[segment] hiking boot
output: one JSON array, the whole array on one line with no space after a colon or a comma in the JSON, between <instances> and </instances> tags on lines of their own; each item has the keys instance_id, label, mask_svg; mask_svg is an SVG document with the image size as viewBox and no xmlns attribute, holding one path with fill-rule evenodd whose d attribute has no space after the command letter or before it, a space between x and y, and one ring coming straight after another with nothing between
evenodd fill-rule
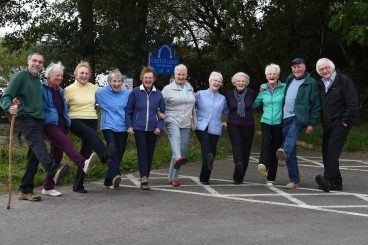
<instances>
[{"instance_id":1,"label":"hiking boot","mask_svg":"<svg viewBox=\"0 0 368 245\"><path fill-rule=\"evenodd\" d=\"M90 155L89 159L86 159L84 165L83 170L86 175L89 171L90 171L97 160L98 158L97 154L94 152Z\"/></svg>"},{"instance_id":2,"label":"hiking boot","mask_svg":"<svg viewBox=\"0 0 368 245\"><path fill-rule=\"evenodd\" d=\"M284 150L281 148L279 148L276 152L276 158L277 156L279 166L284 167L286 164L286 156Z\"/></svg>"},{"instance_id":3,"label":"hiking boot","mask_svg":"<svg viewBox=\"0 0 368 245\"><path fill-rule=\"evenodd\" d=\"M318 188L325 192L330 192L331 188L330 182L323 176L321 175L317 175L315 178L316 183L318 184Z\"/></svg>"},{"instance_id":4,"label":"hiking boot","mask_svg":"<svg viewBox=\"0 0 368 245\"><path fill-rule=\"evenodd\" d=\"M53 178L55 185L58 183L59 184L64 182L64 176L68 174L69 172L69 166L67 165L61 165L57 170Z\"/></svg>"},{"instance_id":5,"label":"hiking boot","mask_svg":"<svg viewBox=\"0 0 368 245\"><path fill-rule=\"evenodd\" d=\"M41 196L37 195L34 193L33 192L29 193L25 193L19 192L19 200L37 201L41 201Z\"/></svg>"},{"instance_id":6,"label":"hiking boot","mask_svg":"<svg viewBox=\"0 0 368 245\"><path fill-rule=\"evenodd\" d=\"M295 189L299 188L299 184L296 184L292 182L288 182L290 183L286 184L285 188L290 189Z\"/></svg>"},{"instance_id":7,"label":"hiking boot","mask_svg":"<svg viewBox=\"0 0 368 245\"><path fill-rule=\"evenodd\" d=\"M258 169L259 174L263 177L267 177L268 172L267 171L266 166L263 164L258 164L257 171Z\"/></svg>"},{"instance_id":8,"label":"hiking boot","mask_svg":"<svg viewBox=\"0 0 368 245\"><path fill-rule=\"evenodd\" d=\"M62 193L54 189L48 190L43 189L41 193L44 195L55 196L53 197L61 196L62 194Z\"/></svg>"},{"instance_id":9,"label":"hiking boot","mask_svg":"<svg viewBox=\"0 0 368 245\"><path fill-rule=\"evenodd\" d=\"M65 165L60 166L60 172L58 178L56 178L57 182L55 182L55 175L54 178L54 182L56 186L63 185L64 181L64 177L69 174L70 170L69 166L65 164Z\"/></svg>"},{"instance_id":10,"label":"hiking boot","mask_svg":"<svg viewBox=\"0 0 368 245\"><path fill-rule=\"evenodd\" d=\"M185 157L178 157L180 158L176 159L174 167L175 169L179 169L181 165L185 164L187 162L187 158Z\"/></svg>"}]
</instances>

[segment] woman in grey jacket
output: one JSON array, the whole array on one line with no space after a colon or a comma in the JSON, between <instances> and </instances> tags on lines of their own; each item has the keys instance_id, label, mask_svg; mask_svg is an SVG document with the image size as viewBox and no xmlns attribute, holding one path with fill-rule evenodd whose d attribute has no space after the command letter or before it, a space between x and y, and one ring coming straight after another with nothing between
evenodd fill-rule
<instances>
[{"instance_id":1,"label":"woman in grey jacket","mask_svg":"<svg viewBox=\"0 0 368 245\"><path fill-rule=\"evenodd\" d=\"M189 138L190 134L191 122L193 115L193 110L195 102L195 98L193 88L186 80L187 78L187 67L182 64L175 66L174 75L175 81L163 88L162 93L166 104L165 111L165 121L164 126L170 142L172 153L168 178L171 184L175 187L181 186L178 178L180 166L188 161L186 157L187 154Z\"/></svg>"}]
</instances>

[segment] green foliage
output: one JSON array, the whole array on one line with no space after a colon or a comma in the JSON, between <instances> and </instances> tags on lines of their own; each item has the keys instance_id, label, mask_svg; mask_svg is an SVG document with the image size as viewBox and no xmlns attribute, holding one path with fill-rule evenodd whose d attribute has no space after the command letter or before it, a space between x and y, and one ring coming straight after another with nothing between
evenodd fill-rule
<instances>
[{"instance_id":1,"label":"green foliage","mask_svg":"<svg viewBox=\"0 0 368 245\"><path fill-rule=\"evenodd\" d=\"M350 45L355 41L362 46L368 46L368 1L350 1L352 2L347 2L341 5L337 5L336 9L337 13L333 15L329 23L329 25L334 31L338 31L342 33L343 37L347 42Z\"/></svg>"}]
</instances>

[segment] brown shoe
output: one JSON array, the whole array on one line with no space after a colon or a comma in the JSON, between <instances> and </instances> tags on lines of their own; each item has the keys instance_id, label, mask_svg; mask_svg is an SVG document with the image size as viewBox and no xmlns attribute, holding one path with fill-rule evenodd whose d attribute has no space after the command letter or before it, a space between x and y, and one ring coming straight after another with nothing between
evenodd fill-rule
<instances>
[{"instance_id":1,"label":"brown shoe","mask_svg":"<svg viewBox=\"0 0 368 245\"><path fill-rule=\"evenodd\" d=\"M19 200L37 201L41 201L41 196L34 194L33 192L29 193L25 193L19 192Z\"/></svg>"},{"instance_id":2,"label":"brown shoe","mask_svg":"<svg viewBox=\"0 0 368 245\"><path fill-rule=\"evenodd\" d=\"M288 182L290 183L286 184L285 188L290 189L296 189L300 187L299 184L296 184L292 182Z\"/></svg>"}]
</instances>

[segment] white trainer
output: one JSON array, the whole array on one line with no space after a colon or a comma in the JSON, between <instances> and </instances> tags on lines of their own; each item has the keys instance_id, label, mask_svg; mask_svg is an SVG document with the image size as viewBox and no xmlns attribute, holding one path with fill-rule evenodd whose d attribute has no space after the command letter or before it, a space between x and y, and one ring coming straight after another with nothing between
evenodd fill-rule
<instances>
[{"instance_id":1,"label":"white trainer","mask_svg":"<svg viewBox=\"0 0 368 245\"><path fill-rule=\"evenodd\" d=\"M54 189L48 190L43 189L42 192L43 195L45 195L57 197L62 195L62 193Z\"/></svg>"},{"instance_id":2,"label":"white trainer","mask_svg":"<svg viewBox=\"0 0 368 245\"><path fill-rule=\"evenodd\" d=\"M269 186L274 186L275 181L266 181L266 185Z\"/></svg>"},{"instance_id":3,"label":"white trainer","mask_svg":"<svg viewBox=\"0 0 368 245\"><path fill-rule=\"evenodd\" d=\"M267 177L268 173L265 165L263 164L258 164L257 169L259 173L262 177Z\"/></svg>"},{"instance_id":4,"label":"white trainer","mask_svg":"<svg viewBox=\"0 0 368 245\"><path fill-rule=\"evenodd\" d=\"M98 158L97 154L94 152L90 155L89 159L85 160L85 161L84 165L83 170L86 174L90 171L97 160Z\"/></svg>"}]
</instances>

